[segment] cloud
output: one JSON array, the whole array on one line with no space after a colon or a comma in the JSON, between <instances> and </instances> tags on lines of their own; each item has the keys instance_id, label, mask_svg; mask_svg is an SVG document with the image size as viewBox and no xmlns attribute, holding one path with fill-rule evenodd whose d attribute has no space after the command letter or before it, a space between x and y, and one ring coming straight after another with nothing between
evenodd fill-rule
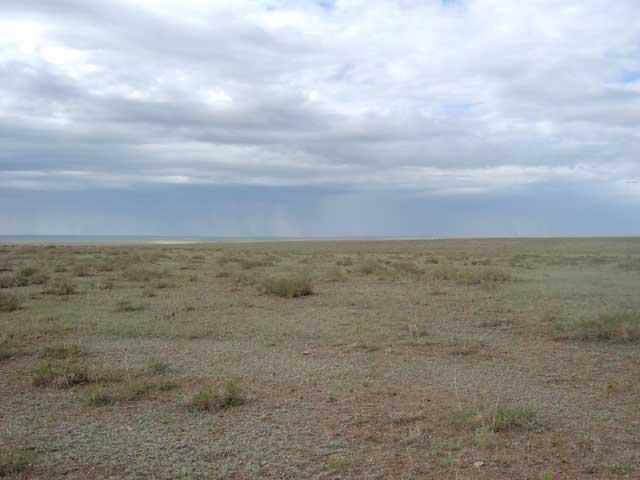
<instances>
[{"instance_id":1,"label":"cloud","mask_svg":"<svg viewBox=\"0 0 640 480\"><path fill-rule=\"evenodd\" d=\"M639 178L640 114L640 4L634 0L535 0L521 3L504 0L414 0L259 1L147 0L143 1L5 0L0 6L0 188L31 189L134 188L138 185L338 186L349 189L414 191L421 195L503 192L558 181L635 197L639 191L630 180Z\"/></svg>"}]
</instances>

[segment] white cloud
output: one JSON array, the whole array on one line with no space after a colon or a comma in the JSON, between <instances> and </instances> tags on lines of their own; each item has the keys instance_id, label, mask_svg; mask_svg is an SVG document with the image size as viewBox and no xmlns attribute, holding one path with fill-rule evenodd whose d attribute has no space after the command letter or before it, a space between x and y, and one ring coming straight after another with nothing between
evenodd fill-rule
<instances>
[{"instance_id":1,"label":"white cloud","mask_svg":"<svg viewBox=\"0 0 640 480\"><path fill-rule=\"evenodd\" d=\"M394 188L436 193L487 192L555 181L592 183L598 178L610 191L638 192L630 179L638 178L640 103L638 84L624 79L631 72L640 72L640 2L589 0L511 2L507 0L426 1L338 0L332 9L311 1L68 1L60 4L26 0L7 0L0 5L0 100L1 184L7 188L76 188L80 186L132 186L153 183L228 183L254 185L344 185L356 188Z\"/></svg>"}]
</instances>

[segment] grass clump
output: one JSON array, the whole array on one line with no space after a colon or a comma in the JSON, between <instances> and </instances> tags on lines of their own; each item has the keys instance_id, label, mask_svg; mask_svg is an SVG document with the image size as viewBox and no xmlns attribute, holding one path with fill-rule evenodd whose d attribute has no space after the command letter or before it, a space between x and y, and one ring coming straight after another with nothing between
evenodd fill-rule
<instances>
[{"instance_id":1,"label":"grass clump","mask_svg":"<svg viewBox=\"0 0 640 480\"><path fill-rule=\"evenodd\" d=\"M176 387L175 383L167 382L153 382L142 379L133 379L126 382L115 384L97 383L86 388L81 394L81 398L84 403L91 406L104 406L137 401L142 399L154 391L163 391L170 390Z\"/></svg>"},{"instance_id":2,"label":"grass clump","mask_svg":"<svg viewBox=\"0 0 640 480\"><path fill-rule=\"evenodd\" d=\"M34 454L30 451L26 449L10 448L3 448L0 452L0 477L2 477L19 474L25 471L34 461Z\"/></svg>"},{"instance_id":3,"label":"grass clump","mask_svg":"<svg viewBox=\"0 0 640 480\"><path fill-rule=\"evenodd\" d=\"M129 268L124 271L123 277L127 280L135 282L148 282L153 280L160 279L169 275L165 270L164 272L140 268Z\"/></svg>"},{"instance_id":4,"label":"grass clump","mask_svg":"<svg viewBox=\"0 0 640 480\"><path fill-rule=\"evenodd\" d=\"M67 389L77 385L93 383L96 376L91 371L88 365L46 361L35 366L32 372L32 382L35 387L45 387L50 386L61 389Z\"/></svg>"},{"instance_id":5,"label":"grass clump","mask_svg":"<svg viewBox=\"0 0 640 480\"><path fill-rule=\"evenodd\" d=\"M348 267L353 266L354 263L352 258L348 256L346 257L340 258L335 262L336 266L341 266Z\"/></svg>"},{"instance_id":6,"label":"grass clump","mask_svg":"<svg viewBox=\"0 0 640 480\"><path fill-rule=\"evenodd\" d=\"M531 430L532 431L539 430L541 426L538 409L531 406L498 406L495 410L492 427L495 432L506 431L517 429Z\"/></svg>"},{"instance_id":7,"label":"grass clump","mask_svg":"<svg viewBox=\"0 0 640 480\"><path fill-rule=\"evenodd\" d=\"M17 271L14 281L15 286L24 287L24 286L44 284L49 278L47 274L38 270L34 267L24 267Z\"/></svg>"},{"instance_id":8,"label":"grass clump","mask_svg":"<svg viewBox=\"0 0 640 480\"><path fill-rule=\"evenodd\" d=\"M4 293L0 292L0 312L12 312L18 310L21 306L21 301L17 295Z\"/></svg>"},{"instance_id":9,"label":"grass clump","mask_svg":"<svg viewBox=\"0 0 640 480\"><path fill-rule=\"evenodd\" d=\"M533 406L523 406L495 405L493 408L487 409L475 407L467 408L460 408L455 411L452 417L452 423L457 426L469 427L474 428L479 435L485 434L488 432L500 432L518 430L538 431L543 427L540 419L539 410Z\"/></svg>"},{"instance_id":10,"label":"grass clump","mask_svg":"<svg viewBox=\"0 0 640 480\"><path fill-rule=\"evenodd\" d=\"M169 364L156 356L152 354L147 360L145 364L145 371L154 374L162 374L167 372L170 368Z\"/></svg>"},{"instance_id":11,"label":"grass clump","mask_svg":"<svg viewBox=\"0 0 640 480\"><path fill-rule=\"evenodd\" d=\"M0 360L11 358L23 352L14 339L10 336L2 336L0 339Z\"/></svg>"},{"instance_id":12,"label":"grass clump","mask_svg":"<svg viewBox=\"0 0 640 480\"><path fill-rule=\"evenodd\" d=\"M82 355L82 351L80 346L76 344L60 344L58 345L54 345L48 346L42 351L40 356L44 358L51 359L62 359L77 358Z\"/></svg>"},{"instance_id":13,"label":"grass clump","mask_svg":"<svg viewBox=\"0 0 640 480\"><path fill-rule=\"evenodd\" d=\"M238 261L238 265L244 270L250 270L255 268L264 267L268 267L273 266L273 260L269 259L263 259L245 258Z\"/></svg>"},{"instance_id":14,"label":"grass clump","mask_svg":"<svg viewBox=\"0 0 640 480\"><path fill-rule=\"evenodd\" d=\"M76 284L71 279L64 277L57 277L47 282L44 292L46 294L58 296L67 296L76 293Z\"/></svg>"},{"instance_id":15,"label":"grass clump","mask_svg":"<svg viewBox=\"0 0 640 480\"><path fill-rule=\"evenodd\" d=\"M583 318L558 324L557 329L558 337L586 341L605 341L617 343L628 343L640 341L640 312L622 312L620 313L603 313L594 318Z\"/></svg>"},{"instance_id":16,"label":"grass clump","mask_svg":"<svg viewBox=\"0 0 640 480\"><path fill-rule=\"evenodd\" d=\"M391 264L392 268L399 274L404 275L420 275L424 272L419 266L412 262L402 261L396 261Z\"/></svg>"},{"instance_id":17,"label":"grass clump","mask_svg":"<svg viewBox=\"0 0 640 480\"><path fill-rule=\"evenodd\" d=\"M308 276L302 275L294 275L287 277L273 277L266 279L263 283L263 287L266 293L269 294L285 298L293 298L307 296L313 294L313 289L312 284Z\"/></svg>"},{"instance_id":18,"label":"grass clump","mask_svg":"<svg viewBox=\"0 0 640 480\"><path fill-rule=\"evenodd\" d=\"M356 272L363 275L372 275L378 273L384 272L384 266L379 263L376 259L370 258L361 262L355 269Z\"/></svg>"},{"instance_id":19,"label":"grass clump","mask_svg":"<svg viewBox=\"0 0 640 480\"><path fill-rule=\"evenodd\" d=\"M123 312L135 312L144 310L144 305L140 304L135 304L128 300L122 300L117 303L116 307L116 311Z\"/></svg>"},{"instance_id":20,"label":"grass clump","mask_svg":"<svg viewBox=\"0 0 640 480\"><path fill-rule=\"evenodd\" d=\"M431 272L432 279L453 282L463 285L493 285L501 283L505 283L513 280L512 275L508 272L492 267L471 267L461 268L448 264L442 264Z\"/></svg>"},{"instance_id":21,"label":"grass clump","mask_svg":"<svg viewBox=\"0 0 640 480\"><path fill-rule=\"evenodd\" d=\"M43 361L34 367L32 371L32 382L35 387L52 387L62 389L68 389L78 385L90 384L105 381L118 381L120 377L109 371L94 368L89 365L83 363L55 361Z\"/></svg>"},{"instance_id":22,"label":"grass clump","mask_svg":"<svg viewBox=\"0 0 640 480\"><path fill-rule=\"evenodd\" d=\"M92 265L85 263L81 263L73 266L72 271L75 276L80 277L91 277L95 275L94 271L92 269Z\"/></svg>"},{"instance_id":23,"label":"grass clump","mask_svg":"<svg viewBox=\"0 0 640 480\"><path fill-rule=\"evenodd\" d=\"M241 387L237 381L231 380L227 380L221 388L211 385L202 387L190 401L189 405L191 409L204 412L211 411L217 411L240 405L242 405L245 401L242 395Z\"/></svg>"}]
</instances>

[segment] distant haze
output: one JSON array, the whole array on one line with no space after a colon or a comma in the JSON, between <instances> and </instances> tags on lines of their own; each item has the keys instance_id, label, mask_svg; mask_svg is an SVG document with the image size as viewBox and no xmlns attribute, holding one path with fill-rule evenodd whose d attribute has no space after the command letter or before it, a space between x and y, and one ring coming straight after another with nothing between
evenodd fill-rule
<instances>
[{"instance_id":1,"label":"distant haze","mask_svg":"<svg viewBox=\"0 0 640 480\"><path fill-rule=\"evenodd\" d=\"M0 235L14 234L267 236L640 235L640 2L636 0L218 0L3 0L0 4Z\"/></svg>"}]
</instances>

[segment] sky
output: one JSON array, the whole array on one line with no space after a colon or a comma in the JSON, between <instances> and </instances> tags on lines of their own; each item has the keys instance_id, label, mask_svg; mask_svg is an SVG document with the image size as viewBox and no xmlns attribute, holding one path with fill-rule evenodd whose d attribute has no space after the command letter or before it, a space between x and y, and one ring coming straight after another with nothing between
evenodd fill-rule
<instances>
[{"instance_id":1,"label":"sky","mask_svg":"<svg viewBox=\"0 0 640 480\"><path fill-rule=\"evenodd\" d=\"M640 2L632 0L133 0L3 0L0 4L0 234L218 236L461 236L640 235Z\"/></svg>"}]
</instances>

